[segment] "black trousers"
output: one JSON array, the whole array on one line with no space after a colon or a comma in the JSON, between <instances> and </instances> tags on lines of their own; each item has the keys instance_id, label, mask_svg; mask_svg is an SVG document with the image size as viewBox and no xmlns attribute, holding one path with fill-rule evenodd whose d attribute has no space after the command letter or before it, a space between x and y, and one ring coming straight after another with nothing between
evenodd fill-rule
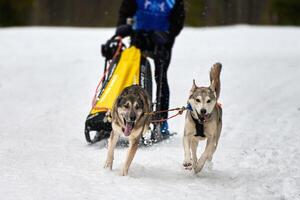
<instances>
[{"instance_id":1,"label":"black trousers","mask_svg":"<svg viewBox=\"0 0 300 200\"><path fill-rule=\"evenodd\" d=\"M154 60L155 68L155 79L157 87L156 93L155 110L169 110L169 102L170 92L168 82L167 73L171 58L172 49L174 41L174 39L168 43L164 45L159 45L155 44L151 37L151 33L139 32L141 33L135 33L131 38L131 43L141 49L141 51L145 51L149 52L151 56ZM168 111L157 116L158 119L167 118L168 116Z\"/></svg>"}]
</instances>

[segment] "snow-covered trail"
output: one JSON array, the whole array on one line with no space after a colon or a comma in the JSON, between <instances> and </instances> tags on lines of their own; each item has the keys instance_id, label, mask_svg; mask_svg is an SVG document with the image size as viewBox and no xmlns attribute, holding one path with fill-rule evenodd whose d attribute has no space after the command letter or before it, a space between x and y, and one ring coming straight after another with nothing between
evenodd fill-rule
<instances>
[{"instance_id":1,"label":"snow-covered trail","mask_svg":"<svg viewBox=\"0 0 300 200\"><path fill-rule=\"evenodd\" d=\"M208 85L208 73L211 65L219 60L223 65L221 99L224 111L224 125L219 147L214 157L214 166L212 170L206 169L197 176L182 169L183 151L181 142L184 120L183 116L170 121L171 129L178 132L177 136L168 141L149 148L140 148L131 166L128 177L117 176L126 152L126 148L118 148L115 154L114 168L112 172L102 169L107 151L103 143L90 146L86 144L83 135L84 122L90 108L93 93L102 71L103 60L100 56L99 46L112 35L114 29L45 28L18 28L0 29L0 198L8 200L73 199L194 199L300 199L300 78L300 28L288 27L284 28L276 27L235 26L229 27L196 29L186 28L177 40L173 53L173 59L168 73L171 90L171 108L184 105L194 77L198 85Z\"/></svg>"}]
</instances>

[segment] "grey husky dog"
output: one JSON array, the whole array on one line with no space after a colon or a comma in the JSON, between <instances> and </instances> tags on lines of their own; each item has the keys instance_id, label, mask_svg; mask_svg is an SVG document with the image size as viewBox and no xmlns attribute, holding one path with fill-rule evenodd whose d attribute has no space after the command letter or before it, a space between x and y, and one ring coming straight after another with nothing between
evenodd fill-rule
<instances>
[{"instance_id":1,"label":"grey husky dog","mask_svg":"<svg viewBox=\"0 0 300 200\"><path fill-rule=\"evenodd\" d=\"M128 170L137 150L140 139L143 134L148 130L150 122L148 115L146 113L151 112L151 104L150 99L146 91L137 85L133 85L128 87L123 90L115 102L111 113L112 121L112 131L109 138L108 145L108 149L107 158L105 163L104 168L112 169L114 156L114 150L116 146L119 136L122 134L129 138L129 148L125 162L123 167L120 173L120 175L124 176L128 175Z\"/></svg>"},{"instance_id":2,"label":"grey husky dog","mask_svg":"<svg viewBox=\"0 0 300 200\"><path fill-rule=\"evenodd\" d=\"M184 159L183 166L188 170L194 169L194 172L197 173L201 171L206 161L212 161L213 155L217 147L221 132L222 126L222 110L221 106L217 103L220 93L220 74L222 66L220 63L215 63L212 67L210 71L210 87L200 87L196 86L195 81L193 81L193 85L190 91L190 95L188 99L188 105L189 109L186 114L185 120L184 135L183 139L184 153ZM197 149L199 141L207 139L205 149L199 159L197 159Z\"/></svg>"}]
</instances>

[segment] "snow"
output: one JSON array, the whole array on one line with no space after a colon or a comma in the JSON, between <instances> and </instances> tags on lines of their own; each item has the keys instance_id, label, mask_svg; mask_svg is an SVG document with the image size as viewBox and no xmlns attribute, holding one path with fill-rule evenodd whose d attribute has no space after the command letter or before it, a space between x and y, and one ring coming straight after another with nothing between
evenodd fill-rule
<instances>
[{"instance_id":1,"label":"snow","mask_svg":"<svg viewBox=\"0 0 300 200\"><path fill-rule=\"evenodd\" d=\"M218 148L214 156L214 169L205 168L198 176L182 169L183 153L182 140L184 117L180 116L170 121L170 127L179 134L170 140L148 148L139 148L126 178L118 175L127 150L120 147L116 150L113 171L103 170L107 150L104 142L93 145L86 144L83 132L85 119L89 111L94 90L102 72L103 59L100 55L100 44L105 42L113 33L113 29L54 28L42 27L0 29L0 185L0 198L8 200L70 199L74 200L91 199L226 199L271 199L300 199L300 78L300 28L284 27L233 26L210 28L186 28L177 39L173 52L173 59L168 73L171 90L171 108L185 105L193 77L199 85L207 85L210 66L217 61L223 63L221 97L224 113L223 131ZM203 142L197 153L201 153Z\"/></svg>"}]
</instances>

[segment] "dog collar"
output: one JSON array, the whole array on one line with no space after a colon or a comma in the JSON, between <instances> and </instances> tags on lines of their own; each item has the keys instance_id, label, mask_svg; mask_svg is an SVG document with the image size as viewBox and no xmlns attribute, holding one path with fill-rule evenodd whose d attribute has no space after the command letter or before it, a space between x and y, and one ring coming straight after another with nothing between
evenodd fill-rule
<instances>
[{"instance_id":1,"label":"dog collar","mask_svg":"<svg viewBox=\"0 0 300 200\"><path fill-rule=\"evenodd\" d=\"M192 107L190 103L188 103L186 109L190 111L193 111Z\"/></svg>"}]
</instances>

